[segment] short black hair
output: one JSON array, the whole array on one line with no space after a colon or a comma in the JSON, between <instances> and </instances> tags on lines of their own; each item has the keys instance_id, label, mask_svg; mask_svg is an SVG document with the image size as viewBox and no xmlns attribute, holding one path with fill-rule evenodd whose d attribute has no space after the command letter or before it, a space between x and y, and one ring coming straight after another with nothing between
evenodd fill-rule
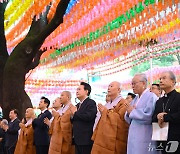
<instances>
[{"instance_id":1,"label":"short black hair","mask_svg":"<svg viewBox=\"0 0 180 154\"><path fill-rule=\"evenodd\" d=\"M14 111L14 113L18 116L19 115L19 111L16 109L12 109L9 111Z\"/></svg>"},{"instance_id":2,"label":"short black hair","mask_svg":"<svg viewBox=\"0 0 180 154\"><path fill-rule=\"evenodd\" d=\"M91 91L91 87L88 83L84 82L82 82L79 84L84 86L84 90L88 90L88 97L90 95Z\"/></svg>"},{"instance_id":3,"label":"short black hair","mask_svg":"<svg viewBox=\"0 0 180 154\"><path fill-rule=\"evenodd\" d=\"M155 83L153 83L152 86L157 86L158 89L161 90L160 85Z\"/></svg>"},{"instance_id":4,"label":"short black hair","mask_svg":"<svg viewBox=\"0 0 180 154\"><path fill-rule=\"evenodd\" d=\"M126 95L130 95L132 98L133 99L137 96L133 93L129 93Z\"/></svg>"},{"instance_id":5,"label":"short black hair","mask_svg":"<svg viewBox=\"0 0 180 154\"><path fill-rule=\"evenodd\" d=\"M46 104L47 104L47 108L48 108L50 104L50 100L47 98L43 96L43 97L40 98L43 99Z\"/></svg>"}]
</instances>

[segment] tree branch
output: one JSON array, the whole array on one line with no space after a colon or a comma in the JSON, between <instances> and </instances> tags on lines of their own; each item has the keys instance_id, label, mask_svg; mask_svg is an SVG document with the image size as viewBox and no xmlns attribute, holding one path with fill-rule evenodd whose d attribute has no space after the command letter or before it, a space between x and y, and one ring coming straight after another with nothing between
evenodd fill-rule
<instances>
[{"instance_id":1,"label":"tree branch","mask_svg":"<svg viewBox=\"0 0 180 154\"><path fill-rule=\"evenodd\" d=\"M36 38L35 40L36 40L35 42L38 46L38 44L42 44L47 37L62 23L63 23L63 17L68 6L70 0L61 0L58 5L56 9L56 12L53 18L50 22L41 32Z\"/></svg>"},{"instance_id":2,"label":"tree branch","mask_svg":"<svg viewBox=\"0 0 180 154\"><path fill-rule=\"evenodd\" d=\"M30 64L27 68L27 72L28 72L32 69L36 68L39 64L41 55L47 50L42 51L44 50L38 50L38 51L35 56L31 63Z\"/></svg>"},{"instance_id":3,"label":"tree branch","mask_svg":"<svg viewBox=\"0 0 180 154\"><path fill-rule=\"evenodd\" d=\"M58 5L56 9L56 12L53 18L49 24L45 26L41 32L36 35L34 34L36 33L32 32L36 27L37 24L38 26L38 21L34 23L34 26L32 26L31 31L25 38L25 39L20 42L14 49L10 57L12 59L16 59L21 57L22 63L23 64L25 68L25 72L27 72L28 69L26 68L32 68L30 67L29 67L33 60L43 43L47 36L51 33L57 28L59 24L63 22L63 17L67 8L68 4L70 0L61 0ZM35 32L37 30L36 28ZM33 34L35 35L30 35Z\"/></svg>"},{"instance_id":4,"label":"tree branch","mask_svg":"<svg viewBox=\"0 0 180 154\"><path fill-rule=\"evenodd\" d=\"M30 29L26 37L38 35L47 24L48 24L47 15L50 9L50 5L49 4L46 8L46 11L40 15L40 19L36 20L36 16L34 16Z\"/></svg>"}]
</instances>

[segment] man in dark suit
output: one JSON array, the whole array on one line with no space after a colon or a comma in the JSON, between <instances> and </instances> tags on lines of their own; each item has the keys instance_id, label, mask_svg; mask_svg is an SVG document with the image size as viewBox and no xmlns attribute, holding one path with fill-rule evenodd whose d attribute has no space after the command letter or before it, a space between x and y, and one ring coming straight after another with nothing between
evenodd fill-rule
<instances>
[{"instance_id":1,"label":"man in dark suit","mask_svg":"<svg viewBox=\"0 0 180 154\"><path fill-rule=\"evenodd\" d=\"M19 125L20 121L17 117L18 116L18 112L17 109L12 109L9 114L9 117L11 121L7 124L9 125L3 125L2 127L5 131L5 147L7 154L14 154L14 152L16 145L18 137L18 130L20 129Z\"/></svg>"},{"instance_id":2,"label":"man in dark suit","mask_svg":"<svg viewBox=\"0 0 180 154\"><path fill-rule=\"evenodd\" d=\"M162 127L163 127L164 122L168 122L169 124L168 135L167 142L160 142L159 145L161 144L163 148L162 154L166 154L170 152L174 154L180 154L180 93L177 92L174 88L176 82L176 78L173 72L169 71L165 71L167 72L163 72L160 77L160 88L165 91L165 95L156 102L155 110L154 112L152 121L154 122L158 122L159 126ZM178 145L179 143L179 147Z\"/></svg>"},{"instance_id":3,"label":"man in dark suit","mask_svg":"<svg viewBox=\"0 0 180 154\"><path fill-rule=\"evenodd\" d=\"M80 86L77 88L76 95L80 102L81 103L77 104L77 109L71 108L72 116L73 132L74 140L75 144L75 148L76 154L90 154L92 148L93 142L91 139L93 132L93 127L95 120L97 111L96 102L88 97L90 95L91 91L91 87L88 83L82 82L81 82Z\"/></svg>"},{"instance_id":4,"label":"man in dark suit","mask_svg":"<svg viewBox=\"0 0 180 154\"><path fill-rule=\"evenodd\" d=\"M39 104L39 109L41 110L41 114L35 119L33 120L32 124L34 131L34 142L36 149L36 154L48 154L48 152L50 140L48 132L49 131L49 127L48 125L44 123L44 119L47 118L50 120L52 117L51 113L47 109L50 104L50 102L48 98L44 97L42 97Z\"/></svg>"}]
</instances>

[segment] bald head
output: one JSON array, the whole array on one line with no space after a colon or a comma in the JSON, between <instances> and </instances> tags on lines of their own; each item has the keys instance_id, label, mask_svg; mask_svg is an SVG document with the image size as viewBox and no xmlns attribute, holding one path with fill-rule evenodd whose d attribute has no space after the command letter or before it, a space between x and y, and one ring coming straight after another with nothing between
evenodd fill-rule
<instances>
[{"instance_id":1,"label":"bald head","mask_svg":"<svg viewBox=\"0 0 180 154\"><path fill-rule=\"evenodd\" d=\"M59 97L57 97L53 102L52 107L56 110L60 109L61 105L62 105Z\"/></svg>"},{"instance_id":2,"label":"bald head","mask_svg":"<svg viewBox=\"0 0 180 154\"><path fill-rule=\"evenodd\" d=\"M68 104L71 100L71 93L68 91L64 91L61 93L60 100L63 105L64 105Z\"/></svg>"},{"instance_id":3,"label":"bald head","mask_svg":"<svg viewBox=\"0 0 180 154\"><path fill-rule=\"evenodd\" d=\"M32 117L32 120L35 116L35 113L33 108L27 108L26 111L25 115L26 119L31 119Z\"/></svg>"},{"instance_id":4,"label":"bald head","mask_svg":"<svg viewBox=\"0 0 180 154\"><path fill-rule=\"evenodd\" d=\"M108 95L111 99L112 100L113 100L120 94L121 90L121 84L119 82L115 81L114 81L110 83L108 87Z\"/></svg>"},{"instance_id":5,"label":"bald head","mask_svg":"<svg viewBox=\"0 0 180 154\"><path fill-rule=\"evenodd\" d=\"M121 84L119 83L121 82L115 81L114 81L109 84L113 84L118 88L120 88Z\"/></svg>"},{"instance_id":6,"label":"bald head","mask_svg":"<svg viewBox=\"0 0 180 154\"><path fill-rule=\"evenodd\" d=\"M70 101L71 99L71 93L68 91L63 91L63 92L69 99Z\"/></svg>"}]
</instances>

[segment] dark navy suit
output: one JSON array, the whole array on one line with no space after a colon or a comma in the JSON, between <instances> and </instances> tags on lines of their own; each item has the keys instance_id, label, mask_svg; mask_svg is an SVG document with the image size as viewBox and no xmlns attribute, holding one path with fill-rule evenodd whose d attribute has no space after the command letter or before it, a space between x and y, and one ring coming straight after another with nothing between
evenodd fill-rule
<instances>
[{"instance_id":1,"label":"dark navy suit","mask_svg":"<svg viewBox=\"0 0 180 154\"><path fill-rule=\"evenodd\" d=\"M34 143L36 147L36 154L48 154L49 145L50 141L50 138L48 133L49 129L48 124L47 126L44 122L44 118L46 118L51 119L52 117L51 113L47 110L45 112L40 114L37 118L33 120L32 124L34 131Z\"/></svg>"},{"instance_id":2,"label":"dark navy suit","mask_svg":"<svg viewBox=\"0 0 180 154\"><path fill-rule=\"evenodd\" d=\"M72 119L73 128L74 142L75 142L76 154L90 154L93 142L91 139L93 132L93 127L95 120L97 111L96 102L93 100L89 98L86 98L81 105L80 108L79 107L80 103L77 106L78 110L75 113Z\"/></svg>"},{"instance_id":3,"label":"dark navy suit","mask_svg":"<svg viewBox=\"0 0 180 154\"><path fill-rule=\"evenodd\" d=\"M5 144L6 150L8 154L13 154L15 149L18 137L18 130L20 129L19 125L20 121L17 117L12 123L11 120L8 124L9 128L7 130L5 134Z\"/></svg>"}]
</instances>

